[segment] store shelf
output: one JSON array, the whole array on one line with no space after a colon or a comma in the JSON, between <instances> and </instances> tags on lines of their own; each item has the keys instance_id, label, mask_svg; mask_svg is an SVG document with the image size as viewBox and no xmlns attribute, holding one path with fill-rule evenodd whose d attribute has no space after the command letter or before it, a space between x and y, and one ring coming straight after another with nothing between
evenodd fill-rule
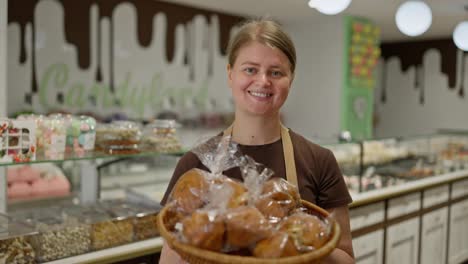
<instances>
[{"instance_id":1,"label":"store shelf","mask_svg":"<svg viewBox=\"0 0 468 264\"><path fill-rule=\"evenodd\" d=\"M128 154L109 154L104 152L96 151L90 151L80 155L73 153L65 153L64 157L54 158L49 158L39 155L37 155L35 160L31 161L23 162L0 162L0 166L7 166L23 164L45 163L54 162L74 161L85 160L94 160L98 159L115 160L130 158L142 157L146 157L158 155L162 155L181 156L185 154L185 151L169 153L153 152L149 152L147 151L138 153Z\"/></svg>"},{"instance_id":2,"label":"store shelf","mask_svg":"<svg viewBox=\"0 0 468 264\"><path fill-rule=\"evenodd\" d=\"M54 261L46 262L48 264L61 264L80 263L85 264L96 263L103 264L126 260L146 255L157 253L161 251L163 243L163 237L157 237L151 239L145 240L107 249L84 254Z\"/></svg>"},{"instance_id":3,"label":"store shelf","mask_svg":"<svg viewBox=\"0 0 468 264\"><path fill-rule=\"evenodd\" d=\"M353 201L351 208L360 206L387 199L404 195L409 193L426 189L442 184L451 182L466 178L468 177L468 170L459 170L459 171L443 174L422 179L406 183L401 185L391 186L385 188L359 193L352 195Z\"/></svg>"}]
</instances>

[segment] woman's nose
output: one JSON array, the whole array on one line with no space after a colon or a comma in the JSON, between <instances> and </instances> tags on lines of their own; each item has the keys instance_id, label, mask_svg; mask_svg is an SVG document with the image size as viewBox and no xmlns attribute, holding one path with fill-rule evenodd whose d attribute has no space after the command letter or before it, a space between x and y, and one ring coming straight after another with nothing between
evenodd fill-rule
<instances>
[{"instance_id":1,"label":"woman's nose","mask_svg":"<svg viewBox=\"0 0 468 264\"><path fill-rule=\"evenodd\" d=\"M270 76L266 73L261 73L257 75L258 79L257 77L257 82L263 86L264 87L269 87L271 84Z\"/></svg>"}]
</instances>

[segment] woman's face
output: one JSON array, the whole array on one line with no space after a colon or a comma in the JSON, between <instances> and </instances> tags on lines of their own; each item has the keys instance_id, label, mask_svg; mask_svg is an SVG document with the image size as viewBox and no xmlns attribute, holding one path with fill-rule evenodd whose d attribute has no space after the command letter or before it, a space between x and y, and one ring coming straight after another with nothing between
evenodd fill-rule
<instances>
[{"instance_id":1,"label":"woman's face","mask_svg":"<svg viewBox=\"0 0 468 264\"><path fill-rule=\"evenodd\" d=\"M279 110L287 98L293 77L291 72L290 63L286 55L278 49L254 41L247 44L239 49L237 57L233 65L228 65L228 81L231 88L236 105L236 110L248 115L266 115L277 114Z\"/></svg>"}]
</instances>

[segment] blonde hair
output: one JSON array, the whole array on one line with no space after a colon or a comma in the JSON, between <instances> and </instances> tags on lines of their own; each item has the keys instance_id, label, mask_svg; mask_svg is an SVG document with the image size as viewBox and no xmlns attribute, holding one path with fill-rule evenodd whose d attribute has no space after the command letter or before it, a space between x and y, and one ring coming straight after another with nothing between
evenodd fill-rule
<instances>
[{"instance_id":1,"label":"blonde hair","mask_svg":"<svg viewBox=\"0 0 468 264\"><path fill-rule=\"evenodd\" d=\"M286 55L290 63L291 73L294 74L296 65L296 52L294 44L288 34L284 31L279 23L273 20L261 18L262 19L257 19L249 20L241 24L240 28L234 36L230 40L227 51L228 57L228 63L233 66L237 58L239 50L245 45L254 41L279 49Z\"/></svg>"}]
</instances>

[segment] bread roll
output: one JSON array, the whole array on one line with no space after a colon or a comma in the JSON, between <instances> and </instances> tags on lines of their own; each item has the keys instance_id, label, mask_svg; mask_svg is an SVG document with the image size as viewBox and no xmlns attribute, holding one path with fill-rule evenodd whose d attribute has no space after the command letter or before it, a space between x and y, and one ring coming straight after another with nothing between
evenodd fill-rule
<instances>
[{"instance_id":1,"label":"bread roll","mask_svg":"<svg viewBox=\"0 0 468 264\"><path fill-rule=\"evenodd\" d=\"M181 176L173 188L170 198L170 202L174 202L178 210L185 214L190 214L204 205L206 201L206 196L209 189L209 184L206 179L204 175L205 172L201 170L195 168L188 171Z\"/></svg>"}]
</instances>

